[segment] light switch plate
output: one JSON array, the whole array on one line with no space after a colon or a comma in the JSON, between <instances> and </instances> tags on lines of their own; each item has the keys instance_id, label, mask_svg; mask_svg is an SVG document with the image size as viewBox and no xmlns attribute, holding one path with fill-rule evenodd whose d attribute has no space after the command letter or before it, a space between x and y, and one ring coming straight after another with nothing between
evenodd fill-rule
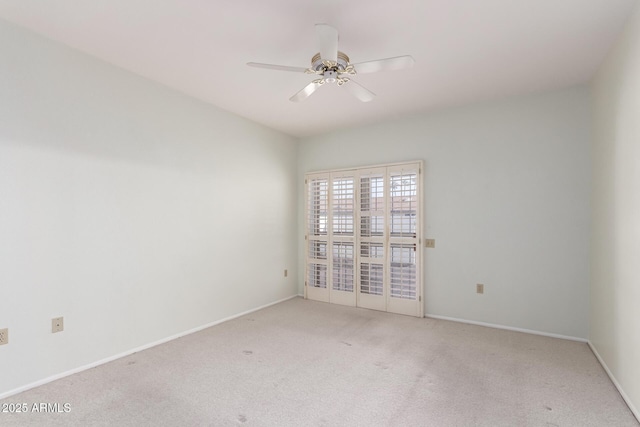
<instances>
[{"instance_id":1,"label":"light switch plate","mask_svg":"<svg viewBox=\"0 0 640 427\"><path fill-rule=\"evenodd\" d=\"M425 239L425 247L430 248L435 248L435 239Z\"/></svg>"}]
</instances>

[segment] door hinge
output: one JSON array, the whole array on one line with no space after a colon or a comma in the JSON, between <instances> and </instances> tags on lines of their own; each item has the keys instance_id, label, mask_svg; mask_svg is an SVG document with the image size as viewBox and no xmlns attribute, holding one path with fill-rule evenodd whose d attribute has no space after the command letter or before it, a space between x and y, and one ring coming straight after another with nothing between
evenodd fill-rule
<instances>
[{"instance_id":1,"label":"door hinge","mask_svg":"<svg viewBox=\"0 0 640 427\"><path fill-rule=\"evenodd\" d=\"M421 302L421 296L419 296L419 302Z\"/></svg>"},{"instance_id":2,"label":"door hinge","mask_svg":"<svg viewBox=\"0 0 640 427\"><path fill-rule=\"evenodd\" d=\"M307 183L308 185L308 181L306 178L304 182L306 186Z\"/></svg>"},{"instance_id":3,"label":"door hinge","mask_svg":"<svg viewBox=\"0 0 640 427\"><path fill-rule=\"evenodd\" d=\"M306 280L304 284L305 286L305 287L309 286L307 285L307 281Z\"/></svg>"}]
</instances>

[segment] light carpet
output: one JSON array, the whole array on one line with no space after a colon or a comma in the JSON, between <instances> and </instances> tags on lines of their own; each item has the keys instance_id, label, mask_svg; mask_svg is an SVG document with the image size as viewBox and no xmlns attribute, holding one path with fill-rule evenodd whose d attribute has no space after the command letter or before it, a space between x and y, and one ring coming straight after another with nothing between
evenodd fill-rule
<instances>
[{"instance_id":1,"label":"light carpet","mask_svg":"<svg viewBox=\"0 0 640 427\"><path fill-rule=\"evenodd\" d=\"M296 298L259 311L5 399L0 404L27 404L27 413L0 413L0 425L8 426L314 426L639 426L632 414L587 345L583 343L433 319L423 319L309 301ZM60 412L32 412L33 404L58 403Z\"/></svg>"}]
</instances>

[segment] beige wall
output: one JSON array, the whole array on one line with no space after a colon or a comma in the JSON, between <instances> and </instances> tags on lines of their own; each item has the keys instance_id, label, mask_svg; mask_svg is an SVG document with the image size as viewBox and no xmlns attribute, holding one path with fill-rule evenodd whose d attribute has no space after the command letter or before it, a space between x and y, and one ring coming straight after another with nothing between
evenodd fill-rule
<instances>
[{"instance_id":1,"label":"beige wall","mask_svg":"<svg viewBox=\"0 0 640 427\"><path fill-rule=\"evenodd\" d=\"M436 238L436 249L424 249L425 314L434 315L586 339L588 335L588 247L590 216L589 199L591 184L590 141L590 112L588 86L579 86L559 91L515 98L425 114L306 139L300 143L298 183L303 183L303 174L311 171L424 159L424 238ZM304 272L304 245L300 244L300 272ZM475 292L477 282L485 285L482 297ZM299 243L303 235L301 210ZM299 191L300 200L304 200L302 184Z\"/></svg>"},{"instance_id":2,"label":"beige wall","mask_svg":"<svg viewBox=\"0 0 640 427\"><path fill-rule=\"evenodd\" d=\"M24 30L0 21L0 328L9 327L10 343L0 349L0 395L40 380L75 369L296 294L296 140L176 92ZM50 334L51 317L64 316L65 332ZM285 279L283 269L292 271Z\"/></svg>"},{"instance_id":3,"label":"beige wall","mask_svg":"<svg viewBox=\"0 0 640 427\"><path fill-rule=\"evenodd\" d=\"M594 182L592 196L593 217L591 243L590 341L614 377L636 416L640 417L640 326L640 4L637 4L624 32L595 77L592 84L594 138L593 143L593 168Z\"/></svg>"}]
</instances>

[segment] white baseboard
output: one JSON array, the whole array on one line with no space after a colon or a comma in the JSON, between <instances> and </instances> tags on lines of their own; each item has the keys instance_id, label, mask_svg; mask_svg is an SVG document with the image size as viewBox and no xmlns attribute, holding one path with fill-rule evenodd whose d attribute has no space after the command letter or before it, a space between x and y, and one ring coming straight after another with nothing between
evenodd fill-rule
<instances>
[{"instance_id":1,"label":"white baseboard","mask_svg":"<svg viewBox=\"0 0 640 427\"><path fill-rule=\"evenodd\" d=\"M640 412L634 405L631 400L628 396L624 391L621 386L604 361L591 341L588 341L588 344L591 350L603 368L618 391L634 416L640 423Z\"/></svg>"},{"instance_id":2,"label":"white baseboard","mask_svg":"<svg viewBox=\"0 0 640 427\"><path fill-rule=\"evenodd\" d=\"M450 321L475 325L493 328L519 332L555 338L556 338L587 343L589 340L582 338L569 336L533 330L514 327L469 320L429 314L426 314L425 317L430 318Z\"/></svg>"},{"instance_id":3,"label":"white baseboard","mask_svg":"<svg viewBox=\"0 0 640 427\"><path fill-rule=\"evenodd\" d=\"M205 329L234 319L271 306L300 296L296 294L277 301L273 302L221 319L209 323L162 339L151 343L140 346L95 362L54 375L0 394L0 400L31 389L86 370L105 364L141 351L163 344L181 337L195 333Z\"/></svg>"}]
</instances>

